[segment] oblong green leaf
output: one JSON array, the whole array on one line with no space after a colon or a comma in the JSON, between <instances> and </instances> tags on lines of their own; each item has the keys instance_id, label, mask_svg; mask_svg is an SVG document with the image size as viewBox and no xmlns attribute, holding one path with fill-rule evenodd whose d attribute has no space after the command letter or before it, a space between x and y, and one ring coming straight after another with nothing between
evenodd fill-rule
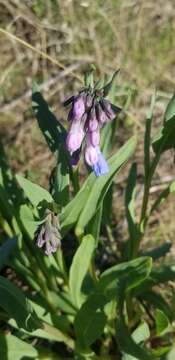
<instances>
[{"instance_id":1,"label":"oblong green leaf","mask_svg":"<svg viewBox=\"0 0 175 360\"><path fill-rule=\"evenodd\" d=\"M82 284L86 274L89 268L92 257L95 247L95 239L90 235L86 235L83 239L74 256L70 270L70 276L69 281L70 293L73 301L78 308L81 304L83 300L81 290Z\"/></svg>"},{"instance_id":2,"label":"oblong green leaf","mask_svg":"<svg viewBox=\"0 0 175 360\"><path fill-rule=\"evenodd\" d=\"M136 344L138 344L145 341L149 338L150 334L149 328L147 324L147 323L144 322L138 326L134 331L131 336L133 340L134 340ZM136 360L139 359L134 356L124 353L123 357L122 355L122 360Z\"/></svg>"},{"instance_id":3,"label":"oblong green leaf","mask_svg":"<svg viewBox=\"0 0 175 360\"><path fill-rule=\"evenodd\" d=\"M33 205L35 207L36 207L41 203L44 201L48 203L52 203L53 201L53 199L51 195L47 190L18 174L17 176L16 174L16 178L19 184L23 190L25 194L30 201Z\"/></svg>"},{"instance_id":4,"label":"oblong green leaf","mask_svg":"<svg viewBox=\"0 0 175 360\"><path fill-rule=\"evenodd\" d=\"M78 220L77 229L84 229L84 228L93 216L101 204L108 189L111 184L114 177L121 167L129 158L132 155L136 145L136 138L132 137L117 153L110 158L108 162L109 166L109 173L96 179L93 185L89 190L88 197L84 206L81 212Z\"/></svg>"},{"instance_id":5,"label":"oblong green leaf","mask_svg":"<svg viewBox=\"0 0 175 360\"><path fill-rule=\"evenodd\" d=\"M103 272L101 275L100 280L97 286L98 290L104 294L110 299L116 297L117 290L119 282L123 284L125 291L130 290L137 286L145 280L148 276L151 270L152 264L152 259L148 257L139 257L139 258L126 262L116 265Z\"/></svg>"},{"instance_id":6,"label":"oblong green leaf","mask_svg":"<svg viewBox=\"0 0 175 360\"><path fill-rule=\"evenodd\" d=\"M47 103L41 94L38 86L35 82L33 85L32 92L32 107L36 116L38 123L40 129L51 151L56 154L59 148L59 145L64 143L65 141L66 135L67 133L65 128L64 127L55 116L52 112Z\"/></svg>"},{"instance_id":7,"label":"oblong green leaf","mask_svg":"<svg viewBox=\"0 0 175 360\"><path fill-rule=\"evenodd\" d=\"M164 312L159 309L156 309L155 319L156 325L156 332L159 337L162 333L163 333L170 327L170 323L169 320Z\"/></svg>"},{"instance_id":8,"label":"oblong green leaf","mask_svg":"<svg viewBox=\"0 0 175 360\"><path fill-rule=\"evenodd\" d=\"M90 220L98 209L115 175L133 153L136 146L136 137L134 136L127 141L120 149L119 151L108 160L109 168L109 174L96 178L92 172L84 183L80 190L75 197L63 210L59 217L61 226L63 233L64 233L76 223L79 218L77 226L77 232L80 231L81 232L84 227Z\"/></svg>"},{"instance_id":9,"label":"oblong green leaf","mask_svg":"<svg viewBox=\"0 0 175 360\"><path fill-rule=\"evenodd\" d=\"M17 323L19 328L23 328L29 331L35 330L41 327L41 324L27 299L21 291L13 284L7 279L1 276L0 277L0 306L8 313L10 317L14 318Z\"/></svg>"},{"instance_id":10,"label":"oblong green leaf","mask_svg":"<svg viewBox=\"0 0 175 360\"><path fill-rule=\"evenodd\" d=\"M18 338L10 334L7 335L0 333L0 359L3 360L20 360L24 358L24 357L28 359L34 359L38 358L38 351L30 344L21 340Z\"/></svg>"},{"instance_id":11,"label":"oblong green leaf","mask_svg":"<svg viewBox=\"0 0 175 360\"><path fill-rule=\"evenodd\" d=\"M15 238L9 239L3 243L0 247L0 271L6 263L13 250L17 244L17 237L13 237Z\"/></svg>"},{"instance_id":12,"label":"oblong green leaf","mask_svg":"<svg viewBox=\"0 0 175 360\"><path fill-rule=\"evenodd\" d=\"M159 309L165 313L165 314L170 320L171 321L173 317L173 311L169 303L165 300L161 294L154 292L156 291L147 290L147 291L142 293L141 298L141 299L146 300L148 304L152 304L154 307Z\"/></svg>"},{"instance_id":13,"label":"oblong green leaf","mask_svg":"<svg viewBox=\"0 0 175 360\"><path fill-rule=\"evenodd\" d=\"M164 121L163 125L159 131L155 136L153 139L152 143L153 149L156 154L159 154L171 148L175 148L175 95L174 95L169 102L165 112Z\"/></svg>"},{"instance_id":14,"label":"oblong green leaf","mask_svg":"<svg viewBox=\"0 0 175 360\"><path fill-rule=\"evenodd\" d=\"M144 287L140 286L140 284L134 289L133 290L133 294L136 296L138 296L154 286L159 284L160 283L164 283L171 280L173 281L175 278L175 266L173 265L161 265L161 266L153 268L150 274L144 283Z\"/></svg>"},{"instance_id":15,"label":"oblong green leaf","mask_svg":"<svg viewBox=\"0 0 175 360\"><path fill-rule=\"evenodd\" d=\"M106 297L101 294L92 294L82 306L78 312L76 316L74 324L75 328L77 347L81 350L86 350L95 340L99 338L104 329L107 319L105 314L103 308L107 301Z\"/></svg>"},{"instance_id":16,"label":"oblong green leaf","mask_svg":"<svg viewBox=\"0 0 175 360\"><path fill-rule=\"evenodd\" d=\"M112 74L111 78L108 82L103 88L103 95L106 96L108 95L112 87L114 81L120 70L119 68L118 70L117 70Z\"/></svg>"},{"instance_id":17,"label":"oblong green leaf","mask_svg":"<svg viewBox=\"0 0 175 360\"><path fill-rule=\"evenodd\" d=\"M38 125L50 149L55 155L57 160L56 172L53 180L52 178L53 192L53 196L55 201L62 206L66 204L68 199L69 174L70 164L70 157L65 145L65 140L67 135L67 131L61 123L55 116L39 91L37 84L35 83L33 87L32 96L32 106L36 116L38 123Z\"/></svg>"},{"instance_id":18,"label":"oblong green leaf","mask_svg":"<svg viewBox=\"0 0 175 360\"><path fill-rule=\"evenodd\" d=\"M153 355L148 353L145 349L141 348L133 339L129 332L125 323L124 320L123 316L119 316L117 320L116 332L117 336L117 340L121 351L127 354L131 355L135 358L139 360L153 360L154 358L154 356Z\"/></svg>"}]
</instances>

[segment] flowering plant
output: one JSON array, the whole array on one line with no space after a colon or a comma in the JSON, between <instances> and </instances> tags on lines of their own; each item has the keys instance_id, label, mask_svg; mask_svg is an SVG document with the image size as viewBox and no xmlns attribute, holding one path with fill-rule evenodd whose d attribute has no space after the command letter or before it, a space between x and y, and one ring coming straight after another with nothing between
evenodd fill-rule
<instances>
[{"instance_id":1,"label":"flowering plant","mask_svg":"<svg viewBox=\"0 0 175 360\"><path fill-rule=\"evenodd\" d=\"M103 87L100 82L93 84L93 75L91 71L86 77L85 86L78 94L65 101L64 106L71 106L68 117L70 125L68 133L61 122L57 120L40 93L36 83L33 88L32 105L39 126L49 147L56 159L56 166L50 177L50 191L45 189L19 174L15 175L11 171L2 146L0 160L0 209L1 231L0 264L1 273L0 280L0 359L21 359L25 357L37 359L138 359L143 360L162 359L174 359L174 351L172 347L174 335L173 320L173 288L169 287L169 296L166 297L165 284L175 279L174 263L165 262L165 256L172 246L163 240L163 244L148 251L141 244L151 216L175 189L174 181L161 192L153 204L150 204L150 188L155 171L164 152L175 147L175 96L171 99L166 109L162 126L159 132L152 138L151 127L156 94L152 98L151 106L147 117L144 142L144 186L140 217L136 198L137 172L136 162L131 165L125 192L125 205L128 228L128 239L121 244L118 254L107 258L106 262L102 261L105 248L101 237L107 228L113 240L118 241L113 230L110 217L113 194L112 190L114 179L132 156L136 147L136 136L131 137L117 152L110 156L111 147L114 142L114 125L121 108L113 105L114 100L108 99L116 93L115 82L117 71ZM85 178L84 182L78 178L78 163L84 153L85 162L92 170ZM4 275L4 268L11 269L21 281L21 287L17 286Z\"/></svg>"}]
</instances>

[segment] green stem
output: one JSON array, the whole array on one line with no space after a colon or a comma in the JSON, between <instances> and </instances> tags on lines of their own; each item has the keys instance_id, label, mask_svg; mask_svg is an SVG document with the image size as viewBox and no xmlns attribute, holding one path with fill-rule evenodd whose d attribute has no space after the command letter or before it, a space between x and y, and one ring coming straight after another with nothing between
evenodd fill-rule
<instances>
[{"instance_id":1,"label":"green stem","mask_svg":"<svg viewBox=\"0 0 175 360\"><path fill-rule=\"evenodd\" d=\"M137 257L139 249L140 243L142 239L145 232L146 226L149 218L148 207L149 196L152 179L154 175L155 171L160 159L161 153L161 148L159 152L157 155L156 155L151 165L149 170L148 175L145 179L144 191L142 204L140 220L139 225L139 235L137 239L134 251L134 257Z\"/></svg>"},{"instance_id":2,"label":"green stem","mask_svg":"<svg viewBox=\"0 0 175 360\"><path fill-rule=\"evenodd\" d=\"M69 278L67 272L65 263L62 251L60 248L56 253L55 256L59 269L62 275L66 285L68 285L69 282Z\"/></svg>"},{"instance_id":3,"label":"green stem","mask_svg":"<svg viewBox=\"0 0 175 360\"><path fill-rule=\"evenodd\" d=\"M93 282L97 284L98 282L98 278L95 270L95 266L94 259L92 259L89 267L89 270L93 280L95 281Z\"/></svg>"}]
</instances>

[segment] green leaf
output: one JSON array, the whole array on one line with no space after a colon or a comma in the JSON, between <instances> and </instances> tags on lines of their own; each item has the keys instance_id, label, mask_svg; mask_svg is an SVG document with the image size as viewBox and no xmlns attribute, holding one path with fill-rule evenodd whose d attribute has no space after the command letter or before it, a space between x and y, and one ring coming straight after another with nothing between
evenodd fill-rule
<instances>
[{"instance_id":1,"label":"green leaf","mask_svg":"<svg viewBox=\"0 0 175 360\"><path fill-rule=\"evenodd\" d=\"M54 301L55 305L59 308L58 309L62 311L66 314L72 315L74 316L77 310L75 306L70 298L70 294L62 291L62 292L57 293L53 292L51 292L51 296Z\"/></svg>"},{"instance_id":2,"label":"green leaf","mask_svg":"<svg viewBox=\"0 0 175 360\"><path fill-rule=\"evenodd\" d=\"M135 213L135 200L136 190L137 170L136 163L133 163L131 167L127 183L126 191L125 196L125 200L126 216L128 224L129 236L128 243L127 241L127 246L128 258L131 259L135 253L135 247L138 241L139 233L138 226L136 222Z\"/></svg>"},{"instance_id":3,"label":"green leaf","mask_svg":"<svg viewBox=\"0 0 175 360\"><path fill-rule=\"evenodd\" d=\"M139 344L149 339L150 335L149 327L148 326L146 322L143 322L135 329L131 336L133 340L134 340L136 344ZM136 360L138 359L134 356L128 354L124 354L122 357L122 360Z\"/></svg>"},{"instance_id":4,"label":"green leaf","mask_svg":"<svg viewBox=\"0 0 175 360\"><path fill-rule=\"evenodd\" d=\"M156 100L156 90L153 95L151 100L151 104L148 115L147 114L146 125L144 140L144 160L145 178L147 179L149 175L150 167L150 152L151 134L151 128L153 116L153 113Z\"/></svg>"},{"instance_id":5,"label":"green leaf","mask_svg":"<svg viewBox=\"0 0 175 360\"><path fill-rule=\"evenodd\" d=\"M20 213L20 219L25 229L25 230L31 239L33 240L35 232L38 226L38 223L34 221L34 216L31 209L25 204L24 204L20 206L19 215Z\"/></svg>"},{"instance_id":6,"label":"green leaf","mask_svg":"<svg viewBox=\"0 0 175 360\"><path fill-rule=\"evenodd\" d=\"M0 276L0 306L8 313L10 317L14 318L17 323L19 328L22 328L28 331L31 331L41 327L41 323L40 322L27 299L21 291L13 284L8 280L7 279Z\"/></svg>"},{"instance_id":7,"label":"green leaf","mask_svg":"<svg viewBox=\"0 0 175 360\"><path fill-rule=\"evenodd\" d=\"M113 74L111 78L108 82L103 88L103 96L106 97L109 93L112 87L114 81L120 70L119 68L118 70L116 70Z\"/></svg>"},{"instance_id":8,"label":"green leaf","mask_svg":"<svg viewBox=\"0 0 175 360\"><path fill-rule=\"evenodd\" d=\"M114 181L110 186L106 194L105 195L103 202L103 206L102 221L103 225L108 225L111 229L111 222L113 214L113 199L114 185Z\"/></svg>"},{"instance_id":9,"label":"green leaf","mask_svg":"<svg viewBox=\"0 0 175 360\"><path fill-rule=\"evenodd\" d=\"M172 243L169 241L166 242L159 246L150 250L140 254L141 256L145 255L143 256L148 256L152 257L153 260L156 260L160 258L165 256L170 250L172 246Z\"/></svg>"},{"instance_id":10,"label":"green leaf","mask_svg":"<svg viewBox=\"0 0 175 360\"><path fill-rule=\"evenodd\" d=\"M126 291L130 290L137 286L144 281L148 276L151 270L152 262L151 258L147 257L141 257L136 259L116 265L103 272L100 278L100 280L97 286L98 290L108 297L110 299L115 298L117 293L118 283L122 283Z\"/></svg>"},{"instance_id":11,"label":"green leaf","mask_svg":"<svg viewBox=\"0 0 175 360\"><path fill-rule=\"evenodd\" d=\"M172 320L173 314L172 310L170 306L166 300L164 299L162 295L150 290L148 291L147 289L147 291L142 293L141 298L143 300L145 300L149 303L147 304L152 304L154 307L159 309L164 312L167 317L171 320Z\"/></svg>"},{"instance_id":12,"label":"green leaf","mask_svg":"<svg viewBox=\"0 0 175 360\"><path fill-rule=\"evenodd\" d=\"M111 152L112 147L115 137L117 122L118 121L114 121L107 123L102 129L101 134L101 138L100 143L102 151L105 157L109 156L110 150Z\"/></svg>"},{"instance_id":13,"label":"green leaf","mask_svg":"<svg viewBox=\"0 0 175 360\"><path fill-rule=\"evenodd\" d=\"M62 145L65 141L67 132L66 131L62 124L59 122L55 116L51 111L47 103L42 96L36 83L35 83L32 90L32 106L38 122L38 124L49 147L52 152L57 154L60 142Z\"/></svg>"},{"instance_id":14,"label":"green leaf","mask_svg":"<svg viewBox=\"0 0 175 360\"><path fill-rule=\"evenodd\" d=\"M69 197L69 172L70 168L66 152L65 154L64 148L62 144L60 144L57 163L54 173L53 179L50 181L53 181L52 190L52 195L56 203L62 205L60 206L64 206L68 203Z\"/></svg>"},{"instance_id":15,"label":"green leaf","mask_svg":"<svg viewBox=\"0 0 175 360\"><path fill-rule=\"evenodd\" d=\"M140 343L145 341L149 339L150 335L150 331L147 323L146 322L142 322L134 331L132 334L132 337L135 342L139 344Z\"/></svg>"},{"instance_id":16,"label":"green leaf","mask_svg":"<svg viewBox=\"0 0 175 360\"><path fill-rule=\"evenodd\" d=\"M68 197L69 175L69 170L71 169L70 160L70 156L65 146L67 132L61 123L55 116L51 111L47 103L42 96L39 91L37 86L34 86L33 91L32 99L33 109L36 115L36 116L40 130L41 130L50 149L55 155L57 160L56 173L55 179L52 179L53 189L53 195L56 202L62 206L66 204Z\"/></svg>"},{"instance_id":17,"label":"green leaf","mask_svg":"<svg viewBox=\"0 0 175 360\"><path fill-rule=\"evenodd\" d=\"M24 358L24 357L28 359L37 359L39 354L37 350L30 344L21 340L18 338L10 334L7 335L0 333L0 359L3 360L20 360Z\"/></svg>"},{"instance_id":18,"label":"green leaf","mask_svg":"<svg viewBox=\"0 0 175 360\"><path fill-rule=\"evenodd\" d=\"M114 177L120 170L122 165L124 165L131 155L132 155L136 145L136 138L132 137L116 154L112 156L108 162L109 166L109 173L96 179L92 186L89 190L85 205L84 205L79 217L77 225L77 231L84 228L93 216L101 204L107 191L112 183Z\"/></svg>"},{"instance_id":19,"label":"green leaf","mask_svg":"<svg viewBox=\"0 0 175 360\"><path fill-rule=\"evenodd\" d=\"M169 320L165 314L164 312L159 309L156 309L155 319L156 325L156 331L158 336L165 332L170 325Z\"/></svg>"},{"instance_id":20,"label":"green leaf","mask_svg":"<svg viewBox=\"0 0 175 360\"><path fill-rule=\"evenodd\" d=\"M127 359L126 354L130 355L134 357L134 359L143 360L152 360L155 358L147 350L137 344L136 342L137 340L138 342L144 337L142 336L138 337L138 332L131 336L125 322L124 312L124 308L125 296L126 288L122 281L120 280L118 289L119 293L118 310L119 313L117 319L116 327L116 331L117 341L121 351L125 354L125 360ZM134 336L135 336L136 340L135 342L134 340Z\"/></svg>"},{"instance_id":21,"label":"green leaf","mask_svg":"<svg viewBox=\"0 0 175 360\"><path fill-rule=\"evenodd\" d=\"M77 194L73 199L73 200L68 203L63 209L60 215L59 214L60 223L63 234L67 231L76 223L84 205L86 203L89 192L95 180L95 178L93 174L91 174L86 180L85 182Z\"/></svg>"},{"instance_id":22,"label":"green leaf","mask_svg":"<svg viewBox=\"0 0 175 360\"><path fill-rule=\"evenodd\" d=\"M94 84L93 73L95 69L93 67L91 70L86 72L84 78L85 87L89 88L93 88Z\"/></svg>"},{"instance_id":23,"label":"green leaf","mask_svg":"<svg viewBox=\"0 0 175 360\"><path fill-rule=\"evenodd\" d=\"M149 276L145 281L144 284L144 289L142 286L138 285L139 286L132 290L135 297L143 293L154 286L159 284L160 283L164 283L171 280L173 281L175 278L175 266L173 265L161 265L161 266L153 268Z\"/></svg>"},{"instance_id":24,"label":"green leaf","mask_svg":"<svg viewBox=\"0 0 175 360\"><path fill-rule=\"evenodd\" d=\"M107 301L105 297L101 294L92 294L88 299L82 306L78 312L74 323L77 342L77 347L81 350L86 350L95 340L99 338L104 329L106 322L106 316L103 310L103 308Z\"/></svg>"},{"instance_id":25,"label":"green leaf","mask_svg":"<svg viewBox=\"0 0 175 360\"><path fill-rule=\"evenodd\" d=\"M96 246L97 247L99 239L101 225L102 215L103 205L101 205L94 216L91 220L87 226L86 230L88 234L90 234L94 237Z\"/></svg>"},{"instance_id":26,"label":"green leaf","mask_svg":"<svg viewBox=\"0 0 175 360\"><path fill-rule=\"evenodd\" d=\"M168 360L174 360L175 358L175 347L174 345L168 354L167 359Z\"/></svg>"},{"instance_id":27,"label":"green leaf","mask_svg":"<svg viewBox=\"0 0 175 360\"><path fill-rule=\"evenodd\" d=\"M47 190L18 174L17 176L16 174L16 178L19 184L23 190L25 194L30 201L34 207L37 207L39 205L44 202L48 203L52 203L53 201L53 199L51 195Z\"/></svg>"},{"instance_id":28,"label":"green leaf","mask_svg":"<svg viewBox=\"0 0 175 360\"><path fill-rule=\"evenodd\" d=\"M78 307L82 304L83 299L81 290L83 281L88 271L93 254L95 247L95 239L90 235L86 235L83 239L74 256L70 270L70 274L69 283L71 297L75 305Z\"/></svg>"},{"instance_id":29,"label":"green leaf","mask_svg":"<svg viewBox=\"0 0 175 360\"><path fill-rule=\"evenodd\" d=\"M118 318L117 323L116 329L117 339L121 351L132 356L130 358L125 355L124 359L127 360L133 359L144 360L153 360L154 358L155 357L151 354L150 354L144 349L138 345L137 344L133 339L130 334L124 321L124 317L120 315Z\"/></svg>"},{"instance_id":30,"label":"green leaf","mask_svg":"<svg viewBox=\"0 0 175 360\"><path fill-rule=\"evenodd\" d=\"M157 209L159 205L163 203L169 195L170 194L175 192L175 181L174 181L170 184L169 184L167 188L161 192L157 199L156 200L153 204L151 208L150 214L151 213Z\"/></svg>"},{"instance_id":31,"label":"green leaf","mask_svg":"<svg viewBox=\"0 0 175 360\"><path fill-rule=\"evenodd\" d=\"M167 108L165 112L164 121L163 125L159 131L153 139L152 145L153 149L156 154L160 154L165 151L172 148L175 148L175 95L174 95L168 104Z\"/></svg>"},{"instance_id":32,"label":"green leaf","mask_svg":"<svg viewBox=\"0 0 175 360\"><path fill-rule=\"evenodd\" d=\"M68 333L70 329L70 323L66 315L61 315L50 313L47 309L46 311L46 306L43 304L42 306L37 303L33 301L29 300L29 302L36 313L40 320L48 325L55 327L63 333L62 335L60 332L60 337L58 335L58 333L54 335L53 331L49 332L42 329L38 329L31 332L27 332L26 330L22 330L22 331L31 336L44 338L56 341L58 341L58 337L62 342L65 336L64 333ZM16 323L14 319L10 319L8 322L11 326L17 329L18 329L17 323ZM43 327L44 329L44 324Z\"/></svg>"},{"instance_id":33,"label":"green leaf","mask_svg":"<svg viewBox=\"0 0 175 360\"><path fill-rule=\"evenodd\" d=\"M120 170L121 166L125 164L134 151L136 144L136 137L132 137L129 141L122 146L119 151L108 160L109 168L109 174L96 178L92 172L84 183L80 190L74 198L63 210L59 217L61 226L63 233L64 233L74 225L77 221L79 219L77 226L77 233L82 232L82 228L84 228L91 219L98 209L101 204L106 193L111 184L116 173Z\"/></svg>"},{"instance_id":34,"label":"green leaf","mask_svg":"<svg viewBox=\"0 0 175 360\"><path fill-rule=\"evenodd\" d=\"M25 334L31 337L39 338L54 341L63 343L61 342L63 342L71 348L75 347L74 346L74 343L72 339L66 334L64 334L57 326L57 328L45 322L43 322L42 325L42 329L38 329L31 332L30 330L30 332L23 329L21 331ZM16 323L12 318L9 322L8 320L8 324L12 326L13 328L18 329L18 327Z\"/></svg>"},{"instance_id":35,"label":"green leaf","mask_svg":"<svg viewBox=\"0 0 175 360\"><path fill-rule=\"evenodd\" d=\"M0 247L0 270L2 269L7 262L14 248L16 247L17 243L17 237L14 237L14 238L6 240Z\"/></svg>"},{"instance_id":36,"label":"green leaf","mask_svg":"<svg viewBox=\"0 0 175 360\"><path fill-rule=\"evenodd\" d=\"M18 213L19 207L21 203L24 203L24 198L21 190L18 185L16 180L12 173L10 168L3 148L1 144L0 145L0 155L1 153L0 160L0 208L1 212L5 219L8 219L8 221L12 222L12 218L16 220L18 220Z\"/></svg>"}]
</instances>

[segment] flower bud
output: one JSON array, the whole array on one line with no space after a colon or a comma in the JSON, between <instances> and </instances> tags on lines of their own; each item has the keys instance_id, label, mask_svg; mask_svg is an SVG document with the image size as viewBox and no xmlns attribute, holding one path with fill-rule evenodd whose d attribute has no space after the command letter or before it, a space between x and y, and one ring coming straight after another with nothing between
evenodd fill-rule
<instances>
[{"instance_id":1,"label":"flower bud","mask_svg":"<svg viewBox=\"0 0 175 360\"><path fill-rule=\"evenodd\" d=\"M80 148L82 142L84 137L84 131L82 127L83 123L82 125L80 122L73 122L69 132L68 133L66 140L66 145L68 150L71 154Z\"/></svg>"},{"instance_id":2,"label":"flower bud","mask_svg":"<svg viewBox=\"0 0 175 360\"><path fill-rule=\"evenodd\" d=\"M106 115L107 115L108 121L110 120L114 120L117 114L117 113L121 111L121 109L117 107L116 106L114 111L114 106L107 100L106 99L102 99L101 104L102 107Z\"/></svg>"},{"instance_id":3,"label":"flower bud","mask_svg":"<svg viewBox=\"0 0 175 360\"><path fill-rule=\"evenodd\" d=\"M57 218L50 210L46 210L46 217L43 223L39 228L39 232L36 241L37 246L40 248L44 248L44 251L46 255L50 255L55 252L61 245L61 240L60 227L59 222Z\"/></svg>"},{"instance_id":4,"label":"flower bud","mask_svg":"<svg viewBox=\"0 0 175 360\"><path fill-rule=\"evenodd\" d=\"M99 145L100 143L100 134L99 129L98 127L95 131L89 132L89 140L92 146L93 145L95 147Z\"/></svg>"},{"instance_id":5,"label":"flower bud","mask_svg":"<svg viewBox=\"0 0 175 360\"><path fill-rule=\"evenodd\" d=\"M85 103L84 94L81 94L77 96L74 100L72 108L73 119L80 120L83 115L85 111Z\"/></svg>"},{"instance_id":6,"label":"flower bud","mask_svg":"<svg viewBox=\"0 0 175 360\"><path fill-rule=\"evenodd\" d=\"M101 125L104 125L108 120L106 113L104 112L99 103L98 105L97 103L96 107L96 111L98 120Z\"/></svg>"},{"instance_id":7,"label":"flower bud","mask_svg":"<svg viewBox=\"0 0 175 360\"><path fill-rule=\"evenodd\" d=\"M93 131L95 131L97 129L98 125L98 121L96 115L95 107L93 107L90 112L89 116L88 129L88 130Z\"/></svg>"}]
</instances>

